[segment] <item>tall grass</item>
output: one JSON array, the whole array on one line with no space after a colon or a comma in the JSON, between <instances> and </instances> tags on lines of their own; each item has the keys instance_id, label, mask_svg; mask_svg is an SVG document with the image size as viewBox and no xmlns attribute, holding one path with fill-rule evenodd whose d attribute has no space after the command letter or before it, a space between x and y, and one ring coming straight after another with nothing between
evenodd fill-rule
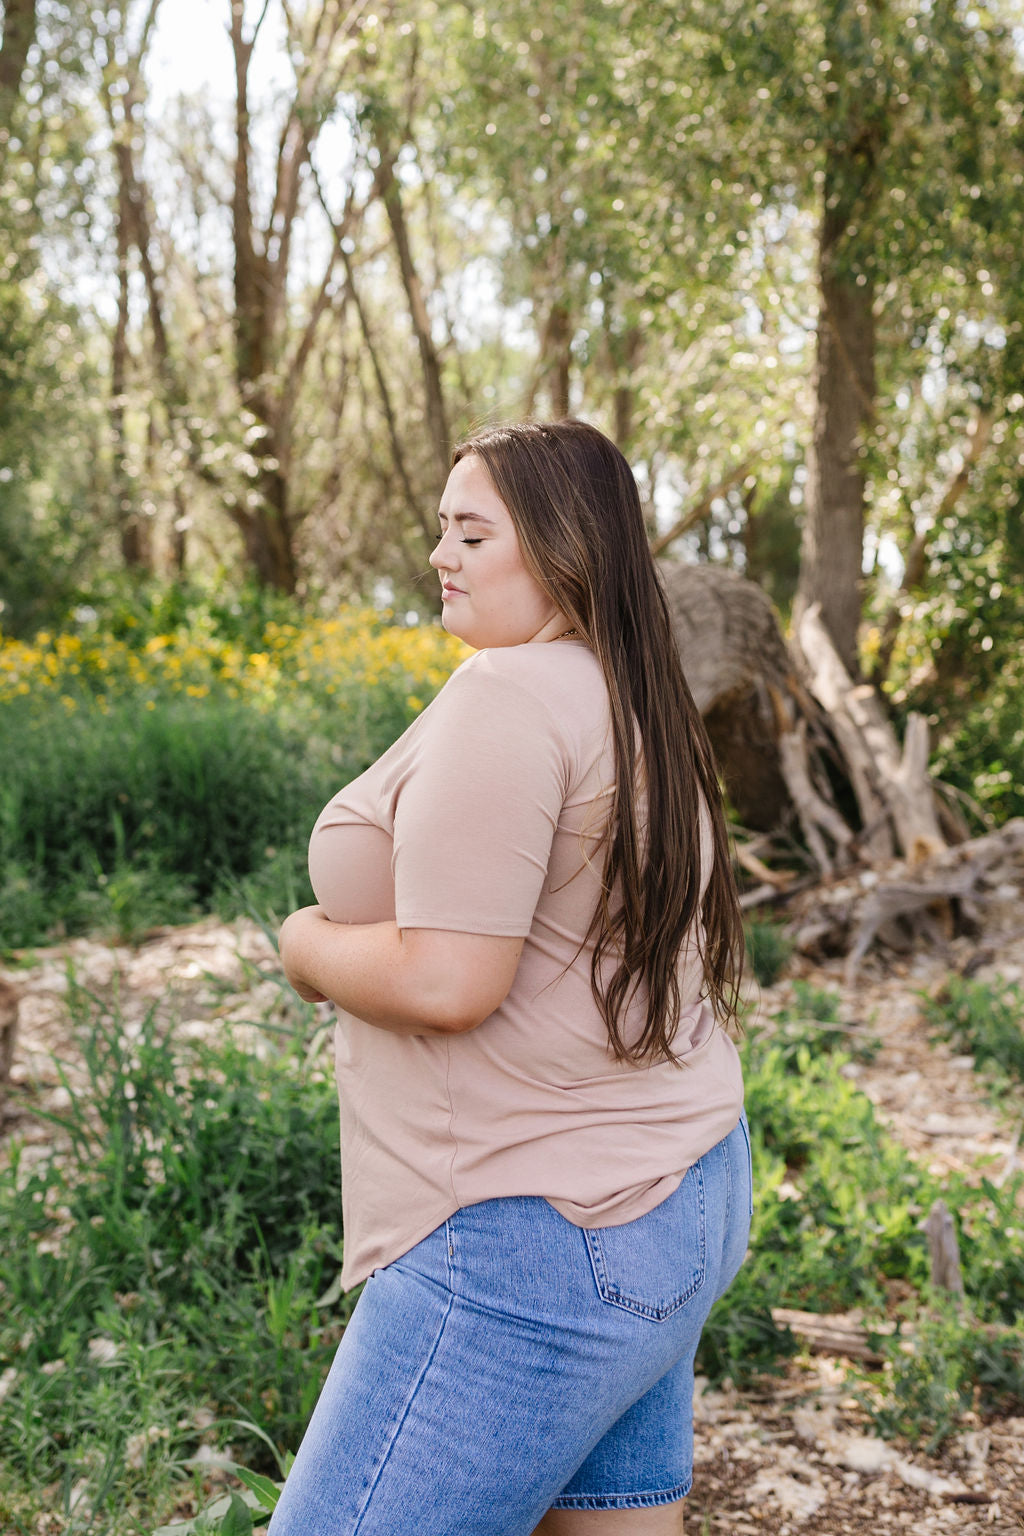
<instances>
[{"instance_id":1,"label":"tall grass","mask_svg":"<svg viewBox=\"0 0 1024 1536\"><path fill-rule=\"evenodd\" d=\"M18 1150L0 1182L0 1467L1 1529L28 1531L43 1498L71 1517L71 1531L128 1530L127 1505L158 1511L171 1500L184 1470L205 1444L233 1444L250 1463L267 1456L263 1434L285 1446L297 1444L350 1307L336 1298L341 1259L336 1100L321 1047L311 1054L303 1040L313 1013L295 1002L295 1032L254 1043L182 1044L154 1007L134 1036L115 1008L72 986L70 998L89 1087L55 1123L53 1151L32 1164Z\"/></svg>"},{"instance_id":2,"label":"tall grass","mask_svg":"<svg viewBox=\"0 0 1024 1536\"><path fill-rule=\"evenodd\" d=\"M204 1044L184 1042L156 1008L134 1030L112 1005L72 986L70 1001L87 1083L53 1127L53 1146L40 1159L18 1154L0 1177L0 1529L29 1536L43 1510L64 1514L70 1536L121 1536L209 1500L211 1457L221 1451L272 1478L297 1445L352 1303L338 1294L341 1242L335 1094L312 1010L294 1002L291 1033L260 1032ZM757 1208L750 1256L731 1292L712 1313L697 1363L706 1375L743 1382L783 1361L795 1342L772 1322L771 1308L862 1309L869 1318L893 1317L897 1306L923 1329L921 1354L909 1357L894 1344L889 1371L872 1382L872 1409L882 1427L923 1444L940 1444L966 1407L983 1412L1024 1409L1024 1360L1020 1359L1024 1254L1019 1212L1024 1180L971 1188L958 1179L942 1185L887 1136L866 1097L846 1078L840 1031L812 1027L811 1008L829 1021L831 1001L803 997L798 1018L781 1016L769 1030L749 1029L745 1047ZM930 1292L922 1217L940 1192L958 1213L969 1317L943 1323Z\"/></svg>"},{"instance_id":3,"label":"tall grass","mask_svg":"<svg viewBox=\"0 0 1024 1536\"><path fill-rule=\"evenodd\" d=\"M396 738L437 689L461 656L461 649L438 629L390 627L371 615L350 614L306 627L268 623L260 650L207 632L141 636L134 644L119 636L42 635L34 645L10 641L0 646L0 946L19 947L71 932L99 929L133 937L156 924L186 920L205 910L229 914L253 904L279 912L311 898L305 875L305 851L312 819L335 790L362 771Z\"/></svg>"}]
</instances>

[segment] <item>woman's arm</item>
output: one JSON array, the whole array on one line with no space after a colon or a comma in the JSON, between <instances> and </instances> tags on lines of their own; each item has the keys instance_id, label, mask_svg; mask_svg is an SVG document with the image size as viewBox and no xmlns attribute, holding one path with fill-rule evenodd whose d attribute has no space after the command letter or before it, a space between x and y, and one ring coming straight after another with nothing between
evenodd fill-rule
<instances>
[{"instance_id":1,"label":"woman's arm","mask_svg":"<svg viewBox=\"0 0 1024 1536\"><path fill-rule=\"evenodd\" d=\"M504 937L431 929L401 929L393 922L366 924L338 924L330 922L317 905L293 912L282 927L279 941L282 963L289 982L306 1001L329 1000L373 1026L408 1035L450 1035L473 1030L499 1006L511 987L524 942L522 937Z\"/></svg>"}]
</instances>

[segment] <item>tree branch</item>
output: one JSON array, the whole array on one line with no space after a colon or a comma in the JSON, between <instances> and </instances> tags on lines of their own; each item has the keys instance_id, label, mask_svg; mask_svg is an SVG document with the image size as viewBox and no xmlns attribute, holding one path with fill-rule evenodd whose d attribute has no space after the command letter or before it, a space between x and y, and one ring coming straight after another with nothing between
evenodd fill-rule
<instances>
[{"instance_id":1,"label":"tree branch","mask_svg":"<svg viewBox=\"0 0 1024 1536\"><path fill-rule=\"evenodd\" d=\"M715 500L719 499L748 475L758 456L752 453L702 496L699 502L690 507L668 531L654 540L651 546L652 554L656 557L660 555L679 537L708 516Z\"/></svg>"},{"instance_id":2,"label":"tree branch","mask_svg":"<svg viewBox=\"0 0 1024 1536\"><path fill-rule=\"evenodd\" d=\"M872 683L879 688L888 678L897 636L902 622L902 598L922 584L925 575L928 542L934 530L953 509L968 487L971 473L987 446L993 423L993 412L980 407L968 431L968 439L960 467L947 485L933 515L916 530L905 559L904 571L899 590L889 606L882 624L878 654L871 676Z\"/></svg>"}]
</instances>

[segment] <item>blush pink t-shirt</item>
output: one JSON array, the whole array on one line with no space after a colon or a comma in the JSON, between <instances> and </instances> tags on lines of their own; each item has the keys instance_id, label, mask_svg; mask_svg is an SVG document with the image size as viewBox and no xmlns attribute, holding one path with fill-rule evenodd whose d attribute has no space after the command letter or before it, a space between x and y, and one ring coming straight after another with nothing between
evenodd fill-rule
<instances>
[{"instance_id":1,"label":"blush pink t-shirt","mask_svg":"<svg viewBox=\"0 0 1024 1536\"><path fill-rule=\"evenodd\" d=\"M584 643L560 641L480 651L463 664L397 743L326 806L311 835L309 868L316 898L331 920L525 937L521 958L506 1000L476 1030L447 1037L401 1036L341 1013L336 1032L336 1068L340 1104L345 1288L402 1255L462 1206L500 1196L541 1195L571 1222L586 1227L621 1224L646 1213L674 1191L687 1169L737 1124L744 1094L737 1050L700 996L701 968L685 950L680 960L684 1005L673 1047L683 1063L639 1067L615 1061L590 986L590 947L579 950L598 902L603 832L615 777L607 691L599 663ZM642 996L624 1022L626 1039L642 1015ZM706 867L711 849L706 826L701 829Z\"/></svg>"}]
</instances>

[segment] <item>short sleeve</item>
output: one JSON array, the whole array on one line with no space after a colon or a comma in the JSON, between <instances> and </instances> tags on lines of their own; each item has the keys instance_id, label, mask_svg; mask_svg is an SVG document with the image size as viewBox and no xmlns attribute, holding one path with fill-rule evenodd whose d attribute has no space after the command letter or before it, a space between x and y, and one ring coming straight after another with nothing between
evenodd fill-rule
<instances>
[{"instance_id":1,"label":"short sleeve","mask_svg":"<svg viewBox=\"0 0 1024 1536\"><path fill-rule=\"evenodd\" d=\"M553 716L542 699L520 683L480 666L455 674L432 705L393 802L395 911L399 928L433 928L499 936L527 936L545 882L552 842L569 782L568 753Z\"/></svg>"}]
</instances>

